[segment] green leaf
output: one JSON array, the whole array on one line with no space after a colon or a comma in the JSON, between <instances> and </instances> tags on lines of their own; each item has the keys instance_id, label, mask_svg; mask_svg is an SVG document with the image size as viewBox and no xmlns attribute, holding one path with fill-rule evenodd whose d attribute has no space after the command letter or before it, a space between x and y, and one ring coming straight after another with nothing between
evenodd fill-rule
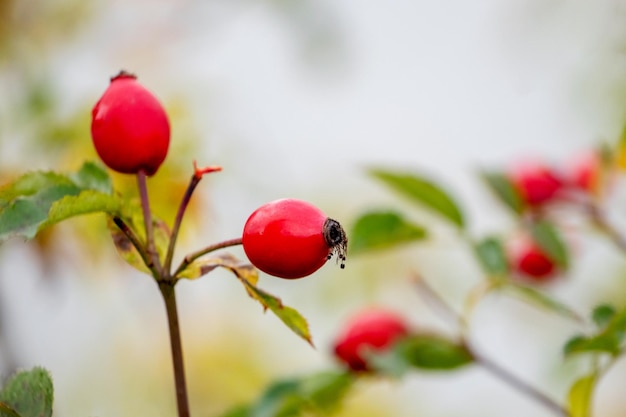
<instances>
[{"instance_id":1,"label":"green leaf","mask_svg":"<svg viewBox=\"0 0 626 417\"><path fill-rule=\"evenodd\" d=\"M93 190L86 190L77 195L67 195L56 201L51 206L46 219L39 227L39 230L74 216L101 212L108 213L114 213L119 211L121 207L121 200L114 196Z\"/></svg>"},{"instance_id":2,"label":"green leaf","mask_svg":"<svg viewBox=\"0 0 626 417\"><path fill-rule=\"evenodd\" d=\"M593 395L598 377L597 373L593 373L577 380L570 389L568 395L568 410L571 417L592 417L592 412L591 408Z\"/></svg>"},{"instance_id":3,"label":"green leaf","mask_svg":"<svg viewBox=\"0 0 626 417\"><path fill-rule=\"evenodd\" d=\"M5 384L0 393L0 401L3 405L0 409L3 416L15 416L11 412L3 410L5 407L23 417L49 417L52 415L53 399L53 386L51 378L48 372L42 368L37 367L29 371L25 371L19 372L11 377Z\"/></svg>"},{"instance_id":4,"label":"green leaf","mask_svg":"<svg viewBox=\"0 0 626 417\"><path fill-rule=\"evenodd\" d=\"M309 344L313 345L307 321L301 316L299 312L292 308L284 305L280 299L258 288L246 280L243 280L245 286L251 296L262 304L265 309L269 309L290 329L296 334L308 342Z\"/></svg>"},{"instance_id":5,"label":"green leaf","mask_svg":"<svg viewBox=\"0 0 626 417\"><path fill-rule=\"evenodd\" d=\"M350 246L349 251L354 254L370 250L378 250L390 248L400 245L424 239L427 235L426 230L422 227L409 222L399 213L388 211L383 212L373 212L367 213L358 218L350 234L350 238L349 242Z\"/></svg>"},{"instance_id":6,"label":"green leaf","mask_svg":"<svg viewBox=\"0 0 626 417\"><path fill-rule=\"evenodd\" d=\"M369 172L373 177L381 181L388 187L422 206L434 211L460 228L464 228L465 223L463 215L459 207L448 193L447 193L440 187L429 180L409 173L393 172L384 170L372 169Z\"/></svg>"},{"instance_id":7,"label":"green leaf","mask_svg":"<svg viewBox=\"0 0 626 417\"><path fill-rule=\"evenodd\" d=\"M523 285L515 282L508 281L499 286L502 290L510 294L519 298L524 301L544 309L558 314L569 319L580 322L582 320L579 314L565 304L552 298L533 287Z\"/></svg>"},{"instance_id":8,"label":"green leaf","mask_svg":"<svg viewBox=\"0 0 626 417\"><path fill-rule=\"evenodd\" d=\"M317 415L329 415L340 406L341 402L354 382L354 378L349 373L328 371L298 378L290 378L276 382L266 389L259 399L252 404L235 407L221 417L291 417Z\"/></svg>"},{"instance_id":9,"label":"green leaf","mask_svg":"<svg viewBox=\"0 0 626 417\"><path fill-rule=\"evenodd\" d=\"M455 369L473 362L473 358L471 354L465 346L454 341L449 340L440 336L423 334L408 338L398 343L396 347L401 354L406 357L410 364L417 368L435 370L448 370Z\"/></svg>"},{"instance_id":10,"label":"green leaf","mask_svg":"<svg viewBox=\"0 0 626 417\"><path fill-rule=\"evenodd\" d=\"M590 335L578 335L569 340L564 347L564 354L567 356L578 353L606 353L616 357L622 353L622 344L626 335L626 309L619 312L613 312L611 307L602 305L595 308L592 313L592 317L600 329L596 334Z\"/></svg>"},{"instance_id":11,"label":"green leaf","mask_svg":"<svg viewBox=\"0 0 626 417\"><path fill-rule=\"evenodd\" d=\"M474 360L470 352L464 345L441 336L430 334L414 334L395 343L393 347L381 353L374 351L364 352L369 364L378 371L397 377L401 376L412 368L418 368L424 370L453 370L473 362Z\"/></svg>"},{"instance_id":12,"label":"green leaf","mask_svg":"<svg viewBox=\"0 0 626 417\"><path fill-rule=\"evenodd\" d=\"M111 189L110 180L106 172L93 163L86 163L77 173L66 175L59 174L52 172L34 172L25 174L12 182L0 188L0 243L12 237L32 238L43 228L70 217L88 213L118 210L119 204L114 197L110 196ZM54 211L51 216L51 211L54 206Z\"/></svg>"},{"instance_id":13,"label":"green leaf","mask_svg":"<svg viewBox=\"0 0 626 417\"><path fill-rule=\"evenodd\" d=\"M327 371L314 374L301 380L300 391L304 397L313 409L322 415L327 415L340 406L341 402L352 386L354 379L350 373L346 372Z\"/></svg>"},{"instance_id":14,"label":"green leaf","mask_svg":"<svg viewBox=\"0 0 626 417\"><path fill-rule=\"evenodd\" d=\"M300 395L298 395L299 384L299 380L287 380L285 381L280 381L272 385L264 394L259 401L254 407L250 415L254 417L294 417L300 415L300 409L304 407L304 402Z\"/></svg>"},{"instance_id":15,"label":"green leaf","mask_svg":"<svg viewBox=\"0 0 626 417\"><path fill-rule=\"evenodd\" d=\"M180 278L195 279L209 272L218 267L224 268L230 270L240 281L244 286L249 296L261 303L265 310L270 309L289 329L312 345L312 340L307 321L301 316L299 312L292 308L284 305L280 299L257 287L258 277L258 272L253 265L241 261L229 253L225 253L212 258L194 261L176 277Z\"/></svg>"},{"instance_id":16,"label":"green leaf","mask_svg":"<svg viewBox=\"0 0 626 417\"><path fill-rule=\"evenodd\" d=\"M77 173L69 175L74 183L82 189L87 189L97 191L106 194L113 194L113 188L112 181L105 168L93 162L85 162Z\"/></svg>"},{"instance_id":17,"label":"green leaf","mask_svg":"<svg viewBox=\"0 0 626 417\"><path fill-rule=\"evenodd\" d=\"M610 305L603 304L595 307L592 312L592 319L596 325L600 328L605 328L616 315L616 311L614 307Z\"/></svg>"},{"instance_id":18,"label":"green leaf","mask_svg":"<svg viewBox=\"0 0 626 417\"><path fill-rule=\"evenodd\" d=\"M546 220L542 220L533 224L531 228L531 232L534 240L543 251L559 266L566 269L569 264L569 254L559 231L554 225Z\"/></svg>"},{"instance_id":19,"label":"green leaf","mask_svg":"<svg viewBox=\"0 0 626 417\"><path fill-rule=\"evenodd\" d=\"M594 337L588 337L580 335L571 338L566 344L564 348L564 354L567 356L578 353L607 353L613 356L619 355L620 351L620 346L621 340L613 334L604 334Z\"/></svg>"},{"instance_id":20,"label":"green leaf","mask_svg":"<svg viewBox=\"0 0 626 417\"><path fill-rule=\"evenodd\" d=\"M487 237L474 245L474 252L478 259L485 273L491 278L497 278L507 275L509 271L509 263L504 249L502 243L499 239L492 237Z\"/></svg>"},{"instance_id":21,"label":"green leaf","mask_svg":"<svg viewBox=\"0 0 626 417\"><path fill-rule=\"evenodd\" d=\"M482 172L481 176L487 185L499 200L512 210L515 214L521 214L524 208L523 200L519 192L507 176L499 172Z\"/></svg>"}]
</instances>

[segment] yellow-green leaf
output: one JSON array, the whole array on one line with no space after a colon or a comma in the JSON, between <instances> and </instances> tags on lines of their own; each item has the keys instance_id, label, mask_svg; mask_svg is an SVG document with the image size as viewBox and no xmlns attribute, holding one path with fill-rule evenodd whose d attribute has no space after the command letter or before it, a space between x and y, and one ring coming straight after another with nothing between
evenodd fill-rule
<instances>
[{"instance_id":1,"label":"yellow-green leaf","mask_svg":"<svg viewBox=\"0 0 626 417\"><path fill-rule=\"evenodd\" d=\"M299 312L292 308L284 305L280 299L265 291L260 289L256 286L259 278L257 269L252 265L242 261L227 252L214 257L194 261L176 276L177 278L196 279L206 274L219 267L230 270L240 281L244 286L249 296L259 302L265 310L269 309L289 328L295 333L312 345L312 341L307 321L301 316Z\"/></svg>"},{"instance_id":2,"label":"yellow-green leaf","mask_svg":"<svg viewBox=\"0 0 626 417\"><path fill-rule=\"evenodd\" d=\"M592 402L594 389L598 378L598 373L593 373L577 380L572 386L568 394L568 409L571 417L591 417L592 413Z\"/></svg>"}]
</instances>

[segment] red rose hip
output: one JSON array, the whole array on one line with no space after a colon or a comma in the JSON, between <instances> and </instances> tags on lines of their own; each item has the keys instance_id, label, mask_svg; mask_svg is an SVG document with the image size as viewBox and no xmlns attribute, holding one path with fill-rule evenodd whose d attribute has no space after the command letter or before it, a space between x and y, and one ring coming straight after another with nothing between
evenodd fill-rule
<instances>
[{"instance_id":1,"label":"red rose hip","mask_svg":"<svg viewBox=\"0 0 626 417\"><path fill-rule=\"evenodd\" d=\"M93 143L99 156L108 167L120 173L135 174L143 170L149 177L155 173L167 155L170 139L170 124L166 113L162 106L152 93L138 83L135 76L123 71L111 79L111 83L92 111L91 131Z\"/></svg>"},{"instance_id":2,"label":"red rose hip","mask_svg":"<svg viewBox=\"0 0 626 417\"><path fill-rule=\"evenodd\" d=\"M555 262L536 244L532 242L526 242L519 248L515 252L513 256L513 266L516 271L525 277L536 282L544 282L549 280L556 275L557 269Z\"/></svg>"},{"instance_id":3,"label":"red rose hip","mask_svg":"<svg viewBox=\"0 0 626 417\"><path fill-rule=\"evenodd\" d=\"M265 204L254 211L246 221L243 232L242 242L245 253L253 265L267 274L282 278L293 279L305 277L319 269L334 253L341 262L343 269L346 253L347 239L344 231L338 222L325 216L321 210L309 203L294 199L282 199Z\"/></svg>"},{"instance_id":4,"label":"red rose hip","mask_svg":"<svg viewBox=\"0 0 626 417\"><path fill-rule=\"evenodd\" d=\"M554 199L558 192L562 189L563 183L558 174L548 167L537 163L526 163L515 168L510 174L511 181L519 192L522 199L528 206L537 206L548 202Z\"/></svg>"},{"instance_id":5,"label":"red rose hip","mask_svg":"<svg viewBox=\"0 0 626 417\"><path fill-rule=\"evenodd\" d=\"M357 314L348 322L346 327L337 340L334 347L334 353L336 357L354 371L369 371L364 354L366 349L382 352L389 348L399 339L409 334L408 327L402 318L394 313L379 309L370 309Z\"/></svg>"}]
</instances>

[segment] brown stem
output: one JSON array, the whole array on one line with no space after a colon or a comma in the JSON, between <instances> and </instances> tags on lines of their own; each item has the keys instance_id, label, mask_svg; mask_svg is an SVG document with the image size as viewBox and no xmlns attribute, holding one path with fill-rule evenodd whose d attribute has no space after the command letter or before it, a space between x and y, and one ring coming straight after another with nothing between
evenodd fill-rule
<instances>
[{"instance_id":1,"label":"brown stem","mask_svg":"<svg viewBox=\"0 0 626 417\"><path fill-rule=\"evenodd\" d=\"M593 223L603 232L608 236L621 251L626 252L626 237L616 230L609 222L604 213L598 205L594 203L590 203L587 207L587 210Z\"/></svg>"},{"instance_id":2,"label":"brown stem","mask_svg":"<svg viewBox=\"0 0 626 417\"><path fill-rule=\"evenodd\" d=\"M224 241L213 244L206 247L190 254L186 256L181 263L172 276L175 277L181 272L190 264L196 259L210 252L228 247L236 246L242 244L242 238L235 238L228 240Z\"/></svg>"},{"instance_id":3,"label":"brown stem","mask_svg":"<svg viewBox=\"0 0 626 417\"><path fill-rule=\"evenodd\" d=\"M174 374L176 395L177 401L178 417L189 417L190 415L184 367L182 347L176 300L174 282L170 281L159 281L159 287L165 304L168 322L173 369Z\"/></svg>"},{"instance_id":4,"label":"brown stem","mask_svg":"<svg viewBox=\"0 0 626 417\"><path fill-rule=\"evenodd\" d=\"M192 195L195 189L202 177L194 174L191 178L188 186L180 204L174 223L170 240L164 264L165 271L170 271L176 242L179 232L183 217Z\"/></svg>"},{"instance_id":5,"label":"brown stem","mask_svg":"<svg viewBox=\"0 0 626 417\"><path fill-rule=\"evenodd\" d=\"M155 246L151 213L147 188L146 173L142 170L137 173L137 182L139 191L143 214L146 236L146 249L154 267L160 277L163 278L164 274L162 273L162 269L159 257Z\"/></svg>"}]
</instances>

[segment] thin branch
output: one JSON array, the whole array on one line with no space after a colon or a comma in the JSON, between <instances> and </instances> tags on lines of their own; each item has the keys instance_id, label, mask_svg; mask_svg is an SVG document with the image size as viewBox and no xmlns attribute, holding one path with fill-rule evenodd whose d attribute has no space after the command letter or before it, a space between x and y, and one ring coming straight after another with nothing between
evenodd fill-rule
<instances>
[{"instance_id":1,"label":"thin branch","mask_svg":"<svg viewBox=\"0 0 626 417\"><path fill-rule=\"evenodd\" d=\"M605 214L597 204L593 203L589 203L586 207L592 221L600 230L608 236L621 251L626 252L626 236L623 235L612 226L609 222Z\"/></svg>"},{"instance_id":2,"label":"thin branch","mask_svg":"<svg viewBox=\"0 0 626 417\"><path fill-rule=\"evenodd\" d=\"M414 282L418 288L419 293L423 296L424 300L430 304L434 311L439 312L442 317L450 321L455 325L463 329L467 327L467 324L464 318L457 312L435 291L428 284L423 278L423 277L415 272L412 272L412 277Z\"/></svg>"},{"instance_id":3,"label":"thin branch","mask_svg":"<svg viewBox=\"0 0 626 417\"><path fill-rule=\"evenodd\" d=\"M175 219L169 244L164 264L164 268L168 273L171 271L171 267L175 246L184 215L193 193L203 176L208 173L217 172L221 171L221 167L217 166L211 166L202 168L198 168L196 163L194 160L194 173L191 178L188 186L179 206L179 208ZM176 274L171 275L175 276Z\"/></svg>"},{"instance_id":4,"label":"thin branch","mask_svg":"<svg viewBox=\"0 0 626 417\"><path fill-rule=\"evenodd\" d=\"M163 278L161 263L155 246L152 219L147 188L146 173L142 170L137 173L137 182L139 191L143 214L146 236L146 249L149 256L155 269L158 273L159 277Z\"/></svg>"},{"instance_id":5,"label":"thin branch","mask_svg":"<svg viewBox=\"0 0 626 417\"><path fill-rule=\"evenodd\" d=\"M174 252L175 246L184 214L194 191L200 180L194 173L191 178L188 186L180 204L175 220L164 264L165 271L170 271Z\"/></svg>"},{"instance_id":6,"label":"thin branch","mask_svg":"<svg viewBox=\"0 0 626 417\"><path fill-rule=\"evenodd\" d=\"M194 261L200 257L213 251L242 244L242 238L235 238L228 240L224 241L213 244L206 247L197 251L187 255L183 260L172 276L175 277Z\"/></svg>"},{"instance_id":7,"label":"thin branch","mask_svg":"<svg viewBox=\"0 0 626 417\"><path fill-rule=\"evenodd\" d=\"M570 412L554 400L536 388L527 383L511 373L506 369L485 357L475 353L472 349L468 347L476 363L507 384L548 409L552 411L557 415L564 417L570 417Z\"/></svg>"},{"instance_id":8,"label":"thin branch","mask_svg":"<svg viewBox=\"0 0 626 417\"><path fill-rule=\"evenodd\" d=\"M504 368L479 354L470 345L465 334L461 334L461 340L477 363L507 384L540 404L553 411L558 415L564 417L570 417L569 412L563 407L536 388L523 381ZM467 321L443 300L439 294L431 288L425 280L418 273L413 272L413 278L420 292L431 305L445 317L450 320L459 325L464 332L467 330Z\"/></svg>"}]
</instances>

